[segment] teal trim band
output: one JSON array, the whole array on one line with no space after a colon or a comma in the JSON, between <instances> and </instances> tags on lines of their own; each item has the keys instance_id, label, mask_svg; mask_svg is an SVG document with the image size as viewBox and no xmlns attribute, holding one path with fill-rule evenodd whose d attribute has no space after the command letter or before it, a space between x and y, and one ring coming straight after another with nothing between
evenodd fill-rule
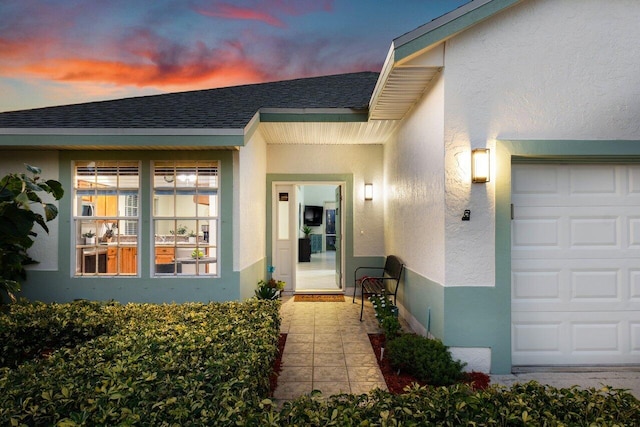
<instances>
[{"instance_id":1,"label":"teal trim band","mask_svg":"<svg viewBox=\"0 0 640 427\"><path fill-rule=\"evenodd\" d=\"M445 335L444 325L445 325L445 289L442 285L420 275L405 267L404 275L398 293L398 301L425 329L429 333L438 338L442 339Z\"/></svg>"},{"instance_id":2,"label":"teal trim band","mask_svg":"<svg viewBox=\"0 0 640 427\"><path fill-rule=\"evenodd\" d=\"M143 149L147 147L162 148L180 147L181 149L192 148L200 149L226 147L238 147L244 145L244 135L110 135L44 135L40 134L20 135L0 135L0 147L9 148L44 147L71 149L110 148Z\"/></svg>"},{"instance_id":3,"label":"teal trim band","mask_svg":"<svg viewBox=\"0 0 640 427\"><path fill-rule=\"evenodd\" d=\"M395 63L424 49L441 42L460 32L465 30L494 15L509 7L518 3L523 0L492 0L460 16L442 24L407 42L398 46L395 50ZM449 12L453 14L457 11ZM446 15L441 18L446 19Z\"/></svg>"},{"instance_id":4,"label":"teal trim band","mask_svg":"<svg viewBox=\"0 0 640 427\"><path fill-rule=\"evenodd\" d=\"M294 113L260 113L260 121L264 123L273 122L285 123L298 122L325 123L359 122L368 122L368 112L359 112L346 114L342 113L330 114L332 113L302 113L298 114Z\"/></svg>"},{"instance_id":5,"label":"teal trim band","mask_svg":"<svg viewBox=\"0 0 640 427\"><path fill-rule=\"evenodd\" d=\"M510 332L511 314L510 310L511 300L511 191L512 163L529 162L541 163L558 161L576 163L617 162L633 163L640 162L640 140L497 140L496 145L496 188L495 243L496 277L494 298L480 298L486 293L491 294L491 289L471 291L466 298L471 298L475 306L487 304L486 309L488 313L496 309L500 310L500 324L492 325L499 327L500 334L495 340L499 347L492 350L492 372L499 373L511 372L511 339ZM447 290L447 297L455 295L456 289ZM492 329L484 329L481 333L492 333ZM500 308L509 307L509 312ZM461 314L461 310L455 313Z\"/></svg>"},{"instance_id":6,"label":"teal trim band","mask_svg":"<svg viewBox=\"0 0 640 427\"><path fill-rule=\"evenodd\" d=\"M266 279L266 259L264 258L245 268L240 271L239 287L240 293L240 299L244 300L255 296L255 290L257 289L258 281L261 280Z\"/></svg>"}]
</instances>

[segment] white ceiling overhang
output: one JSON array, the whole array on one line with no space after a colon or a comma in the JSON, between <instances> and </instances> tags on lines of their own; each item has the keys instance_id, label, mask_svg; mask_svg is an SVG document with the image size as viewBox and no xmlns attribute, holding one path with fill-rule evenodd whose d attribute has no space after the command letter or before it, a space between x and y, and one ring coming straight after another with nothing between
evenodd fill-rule
<instances>
[{"instance_id":1,"label":"white ceiling overhang","mask_svg":"<svg viewBox=\"0 0 640 427\"><path fill-rule=\"evenodd\" d=\"M415 57L395 63L395 48L392 46L373 94L370 106L369 116L370 120L402 120L426 91L444 66L444 44L440 44Z\"/></svg>"}]
</instances>

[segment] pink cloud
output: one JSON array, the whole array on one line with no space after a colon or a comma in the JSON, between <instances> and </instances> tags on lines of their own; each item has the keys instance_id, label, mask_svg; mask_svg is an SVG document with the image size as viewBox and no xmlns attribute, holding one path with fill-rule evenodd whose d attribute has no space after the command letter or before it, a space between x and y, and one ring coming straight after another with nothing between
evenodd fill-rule
<instances>
[{"instance_id":1,"label":"pink cloud","mask_svg":"<svg viewBox=\"0 0 640 427\"><path fill-rule=\"evenodd\" d=\"M253 20L262 22L277 27L286 27L285 23L275 15L279 14L293 16L302 15L319 11L328 11L332 10L333 0L270 0L257 2L249 0L252 5L244 6L239 6L224 2L214 1L213 4L207 7L197 7L193 10L205 16L239 20Z\"/></svg>"},{"instance_id":2,"label":"pink cloud","mask_svg":"<svg viewBox=\"0 0 640 427\"><path fill-rule=\"evenodd\" d=\"M196 12L203 15L213 17L219 17L227 19L250 20L260 21L273 26L280 27L286 26L283 22L274 16L267 13L256 10L234 6L229 4L221 4L211 10L197 9Z\"/></svg>"}]
</instances>

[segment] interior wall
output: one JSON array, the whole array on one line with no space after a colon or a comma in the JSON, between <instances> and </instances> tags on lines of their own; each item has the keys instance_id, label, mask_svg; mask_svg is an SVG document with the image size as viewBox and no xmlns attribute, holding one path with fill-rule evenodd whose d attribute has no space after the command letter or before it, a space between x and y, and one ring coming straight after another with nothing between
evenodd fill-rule
<instances>
[{"instance_id":1,"label":"interior wall","mask_svg":"<svg viewBox=\"0 0 640 427\"><path fill-rule=\"evenodd\" d=\"M489 184L470 184L470 149L478 147L489 147L493 151L492 176L496 177L495 162L495 139L555 140L561 145L563 140L631 140L640 138L640 72L640 56L637 41L640 36L640 3L634 0L615 0L604 3L599 0L568 1L539 0L522 2L446 42L445 68L446 224L446 272L447 286L495 286L495 178ZM460 221L464 209L471 209L471 221L464 223Z\"/></svg>"},{"instance_id":2,"label":"interior wall","mask_svg":"<svg viewBox=\"0 0 640 427\"><path fill-rule=\"evenodd\" d=\"M354 182L352 191L353 205L353 218L354 256L384 256L383 185L382 161L383 149L381 145L290 145L268 144L267 149L267 174L352 174ZM370 182L374 184L374 201L364 201L364 182Z\"/></svg>"}]
</instances>

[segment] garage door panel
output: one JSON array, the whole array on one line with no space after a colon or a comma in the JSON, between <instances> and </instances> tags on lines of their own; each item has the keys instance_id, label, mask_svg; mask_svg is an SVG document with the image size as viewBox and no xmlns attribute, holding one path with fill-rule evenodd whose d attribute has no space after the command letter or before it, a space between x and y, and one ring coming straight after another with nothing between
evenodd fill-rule
<instances>
[{"instance_id":1,"label":"garage door panel","mask_svg":"<svg viewBox=\"0 0 640 427\"><path fill-rule=\"evenodd\" d=\"M640 214L640 165L562 165L558 164L542 165L527 164L513 166L512 199L515 217L512 223L512 352L514 365L541 365L640 364Z\"/></svg>"},{"instance_id":2,"label":"garage door panel","mask_svg":"<svg viewBox=\"0 0 640 427\"><path fill-rule=\"evenodd\" d=\"M611 195L618 194L622 190L618 184L616 169L608 166L602 167L591 165L576 165L569 169L569 195L582 195L587 194L591 196Z\"/></svg>"},{"instance_id":3,"label":"garage door panel","mask_svg":"<svg viewBox=\"0 0 640 427\"><path fill-rule=\"evenodd\" d=\"M569 244L572 249L578 247L593 247L615 249L621 248L618 217L591 217L589 218L569 218L570 230L570 240Z\"/></svg>"}]
</instances>

